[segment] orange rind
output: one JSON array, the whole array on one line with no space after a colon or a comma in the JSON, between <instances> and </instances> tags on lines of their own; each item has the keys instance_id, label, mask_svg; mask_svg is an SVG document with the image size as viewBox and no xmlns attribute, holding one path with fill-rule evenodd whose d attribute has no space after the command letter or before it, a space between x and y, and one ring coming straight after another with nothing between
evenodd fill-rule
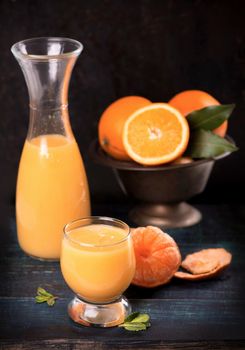
<instances>
[{"instance_id":1,"label":"orange rind","mask_svg":"<svg viewBox=\"0 0 245 350\"><path fill-rule=\"evenodd\" d=\"M218 275L222 271L230 265L232 259L232 255L228 251L223 248L213 248L209 249L205 249L195 253L187 255L185 259L181 262L181 267L182 267L189 272L177 271L174 276L177 278L188 280L198 280L207 279Z\"/></svg>"}]
</instances>

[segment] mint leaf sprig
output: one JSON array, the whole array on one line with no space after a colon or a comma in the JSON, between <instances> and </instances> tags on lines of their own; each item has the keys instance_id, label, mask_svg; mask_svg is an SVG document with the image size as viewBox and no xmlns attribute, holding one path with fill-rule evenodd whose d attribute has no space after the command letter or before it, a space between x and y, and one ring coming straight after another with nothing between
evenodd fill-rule
<instances>
[{"instance_id":1,"label":"mint leaf sprig","mask_svg":"<svg viewBox=\"0 0 245 350\"><path fill-rule=\"evenodd\" d=\"M124 323L121 324L117 327L122 327L126 330L131 331L140 331L145 330L149 327L151 326L150 321L150 316L147 314L145 314L137 312L133 312L125 319Z\"/></svg>"},{"instance_id":2,"label":"mint leaf sprig","mask_svg":"<svg viewBox=\"0 0 245 350\"><path fill-rule=\"evenodd\" d=\"M42 303L46 302L49 306L53 306L55 303L56 299L58 299L58 297L53 295L52 294L48 292L44 289L40 287L38 287L37 292L37 296L35 298L36 303Z\"/></svg>"}]
</instances>

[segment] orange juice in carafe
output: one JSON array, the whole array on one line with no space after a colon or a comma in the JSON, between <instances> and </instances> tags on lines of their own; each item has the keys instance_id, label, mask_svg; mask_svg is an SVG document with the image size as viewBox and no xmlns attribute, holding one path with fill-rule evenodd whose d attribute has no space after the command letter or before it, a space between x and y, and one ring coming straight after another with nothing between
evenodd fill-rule
<instances>
[{"instance_id":1,"label":"orange juice in carafe","mask_svg":"<svg viewBox=\"0 0 245 350\"><path fill-rule=\"evenodd\" d=\"M75 62L82 50L82 44L75 40L64 38L44 37L24 40L13 45L12 51L23 71L28 89L30 101L30 117L28 133L22 153L18 175L16 197L16 209L17 231L20 246L26 253L34 257L44 259L59 259L64 225L72 220L90 215L90 203L88 185L83 163L79 150L70 126L68 108L68 89L71 73Z\"/></svg>"},{"instance_id":2,"label":"orange juice in carafe","mask_svg":"<svg viewBox=\"0 0 245 350\"><path fill-rule=\"evenodd\" d=\"M20 164L17 184L16 211L17 218L18 238L21 248L27 253L35 257L40 257L48 259L58 259L60 255L61 240L62 238L64 225L71 220L90 215L90 205L88 188L86 176L81 156L77 145L74 138L70 139L60 135L50 134L37 137L25 142Z\"/></svg>"}]
</instances>

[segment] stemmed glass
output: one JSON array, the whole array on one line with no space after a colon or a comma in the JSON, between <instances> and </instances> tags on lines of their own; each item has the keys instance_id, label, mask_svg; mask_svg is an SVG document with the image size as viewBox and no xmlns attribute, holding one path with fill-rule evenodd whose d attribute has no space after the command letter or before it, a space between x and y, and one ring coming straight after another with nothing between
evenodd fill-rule
<instances>
[{"instance_id":1,"label":"stemmed glass","mask_svg":"<svg viewBox=\"0 0 245 350\"><path fill-rule=\"evenodd\" d=\"M72 320L86 326L110 327L122 323L127 315L131 312L131 307L128 301L122 294L127 288L131 282L135 272L135 259L133 245L130 232L128 225L121 221L116 219L105 217L87 217L67 224L64 229L64 235L62 243L61 260L61 271L66 282L75 294L75 296L68 306L68 312Z\"/></svg>"}]
</instances>

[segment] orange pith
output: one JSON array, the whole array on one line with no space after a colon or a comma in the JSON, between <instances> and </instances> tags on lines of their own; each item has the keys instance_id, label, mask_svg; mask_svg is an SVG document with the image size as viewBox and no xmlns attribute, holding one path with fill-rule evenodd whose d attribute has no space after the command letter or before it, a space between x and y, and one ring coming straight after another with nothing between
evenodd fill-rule
<instances>
[{"instance_id":1,"label":"orange pith","mask_svg":"<svg viewBox=\"0 0 245 350\"><path fill-rule=\"evenodd\" d=\"M153 103L150 105L139 109L128 118L124 126L123 133L123 142L125 149L130 157L138 163L146 165L156 165L169 162L181 156L185 150L187 146L189 138L189 128L186 120L176 109L165 103Z\"/></svg>"},{"instance_id":2,"label":"orange pith","mask_svg":"<svg viewBox=\"0 0 245 350\"><path fill-rule=\"evenodd\" d=\"M205 107L216 105L220 105L220 103L213 97L209 94L203 91L199 90L188 90L181 92L174 96L169 102L170 105L174 107L181 112L183 116L187 116L190 113L196 110L201 109ZM222 137L224 137L226 133L228 125L227 121L224 122L224 123L217 128L213 130L214 133Z\"/></svg>"},{"instance_id":3,"label":"orange pith","mask_svg":"<svg viewBox=\"0 0 245 350\"><path fill-rule=\"evenodd\" d=\"M178 248L174 240L167 234L156 227L150 226L146 227L141 227L132 230L132 236L136 260L136 271L132 283L139 286L146 287L153 287L167 283L178 269L181 262L181 256Z\"/></svg>"},{"instance_id":4,"label":"orange pith","mask_svg":"<svg viewBox=\"0 0 245 350\"><path fill-rule=\"evenodd\" d=\"M124 125L128 117L138 109L147 105L151 104L151 101L145 98L138 96L127 96L117 100L111 104L107 108L103 113L100 119L98 128L99 134L99 141L102 148L109 154L113 157L122 160L130 160L130 158L126 152L122 140L122 134Z\"/></svg>"}]
</instances>

